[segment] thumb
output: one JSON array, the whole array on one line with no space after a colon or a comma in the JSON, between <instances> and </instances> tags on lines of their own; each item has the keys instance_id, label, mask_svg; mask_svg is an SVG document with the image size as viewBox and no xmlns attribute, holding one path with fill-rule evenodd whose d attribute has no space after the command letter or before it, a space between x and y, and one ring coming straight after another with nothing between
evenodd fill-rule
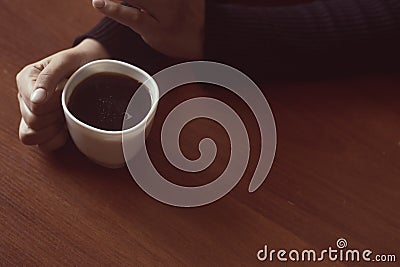
<instances>
[{"instance_id":1,"label":"thumb","mask_svg":"<svg viewBox=\"0 0 400 267\"><path fill-rule=\"evenodd\" d=\"M37 78L34 86L34 90L30 97L30 101L35 104L42 104L49 101L57 88L58 84L70 75L72 74L75 69L72 62L65 58L60 58L62 59L56 57L51 60L44 68L40 73Z\"/></svg>"},{"instance_id":2,"label":"thumb","mask_svg":"<svg viewBox=\"0 0 400 267\"><path fill-rule=\"evenodd\" d=\"M151 30L158 21L148 13L140 10L138 8L127 6L108 0L92 0L93 7L99 11L106 16L130 28L139 34L144 35Z\"/></svg>"}]
</instances>

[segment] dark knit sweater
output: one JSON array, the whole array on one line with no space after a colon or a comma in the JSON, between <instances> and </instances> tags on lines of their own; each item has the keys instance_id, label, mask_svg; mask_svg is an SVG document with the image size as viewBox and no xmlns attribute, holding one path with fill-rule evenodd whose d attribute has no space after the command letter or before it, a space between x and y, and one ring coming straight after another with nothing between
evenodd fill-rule
<instances>
[{"instance_id":1,"label":"dark knit sweater","mask_svg":"<svg viewBox=\"0 0 400 267\"><path fill-rule=\"evenodd\" d=\"M243 71L253 77L263 79L278 75L288 77L298 75L344 72L366 70L377 70L400 65L400 0L319 0L297 5L276 7L236 5L207 0L206 7L205 44L204 43L205 59L226 63ZM94 38L101 42L113 58L137 65L152 73L161 69L173 61L169 58L153 50L133 31L105 17L101 22L90 31L76 40L75 44L86 38Z\"/></svg>"}]
</instances>

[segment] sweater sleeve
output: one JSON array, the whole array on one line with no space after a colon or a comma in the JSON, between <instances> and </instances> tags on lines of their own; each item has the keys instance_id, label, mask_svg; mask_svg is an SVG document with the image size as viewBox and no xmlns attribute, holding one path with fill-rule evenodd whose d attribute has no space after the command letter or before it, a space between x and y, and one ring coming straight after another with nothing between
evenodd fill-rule
<instances>
[{"instance_id":1,"label":"sweater sleeve","mask_svg":"<svg viewBox=\"0 0 400 267\"><path fill-rule=\"evenodd\" d=\"M111 57L111 58L129 63L137 66L143 69L149 73L153 74L172 64L174 60L160 53L153 49L144 42L140 35L131 30L131 29L108 18L103 18L97 25L88 32L75 39L74 44L75 45L79 44L83 39L90 38L97 40L103 45Z\"/></svg>"},{"instance_id":2,"label":"sweater sleeve","mask_svg":"<svg viewBox=\"0 0 400 267\"><path fill-rule=\"evenodd\" d=\"M207 58L234 66L248 73L268 78L272 75L281 75L285 76L325 74L335 72L349 72L369 70L378 70L397 65L400 61L399 53L400 41L400 1L396 0L319 0L291 6L271 7L252 7L217 3L211 0L207 0L205 53Z\"/></svg>"}]
</instances>

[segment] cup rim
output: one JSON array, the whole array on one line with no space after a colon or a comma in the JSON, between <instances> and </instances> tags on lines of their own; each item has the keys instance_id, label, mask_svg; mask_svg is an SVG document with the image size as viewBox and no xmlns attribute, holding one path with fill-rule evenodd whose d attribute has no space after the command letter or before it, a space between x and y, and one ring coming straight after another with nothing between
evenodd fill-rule
<instances>
[{"instance_id":1,"label":"cup rim","mask_svg":"<svg viewBox=\"0 0 400 267\"><path fill-rule=\"evenodd\" d=\"M65 114L76 123L81 126L91 131L102 134L111 135L121 135L136 131L138 129L143 127L155 112L157 108L159 99L159 89L157 84L153 77L149 74L143 70L135 66L128 63L116 60L108 59L102 59L89 62L81 67L71 75L63 89L62 96L62 107ZM69 89L70 85L76 76L77 76L82 72L89 67L101 63L122 65L131 69L141 74L147 78L146 83L151 83L155 94L155 99L153 100L151 96L151 107L149 111L145 117L139 123L132 127L128 129L116 131L110 131L97 128L83 122L74 116L70 111L67 106L66 101L67 90ZM123 73L117 72L113 72L128 76L130 76ZM150 91L152 88L146 88Z\"/></svg>"}]
</instances>

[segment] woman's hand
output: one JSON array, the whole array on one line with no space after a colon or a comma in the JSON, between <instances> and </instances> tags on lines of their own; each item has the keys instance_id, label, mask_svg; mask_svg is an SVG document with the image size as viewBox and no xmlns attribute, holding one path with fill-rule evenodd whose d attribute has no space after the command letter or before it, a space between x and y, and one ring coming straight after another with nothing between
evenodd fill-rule
<instances>
[{"instance_id":1,"label":"woman's hand","mask_svg":"<svg viewBox=\"0 0 400 267\"><path fill-rule=\"evenodd\" d=\"M27 145L37 145L44 150L51 151L63 146L67 140L67 134L61 103L61 93L68 77L79 68L90 61L108 57L107 53L100 43L91 39L86 39L76 47L62 51L37 62L27 66L18 73L16 79L18 90L18 97L22 118L20 123L19 134L20 140Z\"/></svg>"},{"instance_id":2,"label":"woman's hand","mask_svg":"<svg viewBox=\"0 0 400 267\"><path fill-rule=\"evenodd\" d=\"M124 6L111 0L92 0L93 6L103 14L129 27L136 32L141 35L145 42L156 50L164 54L175 58L192 59L201 59L203 55L204 29L205 13L205 0L129 0L125 1L134 7Z\"/></svg>"}]
</instances>

